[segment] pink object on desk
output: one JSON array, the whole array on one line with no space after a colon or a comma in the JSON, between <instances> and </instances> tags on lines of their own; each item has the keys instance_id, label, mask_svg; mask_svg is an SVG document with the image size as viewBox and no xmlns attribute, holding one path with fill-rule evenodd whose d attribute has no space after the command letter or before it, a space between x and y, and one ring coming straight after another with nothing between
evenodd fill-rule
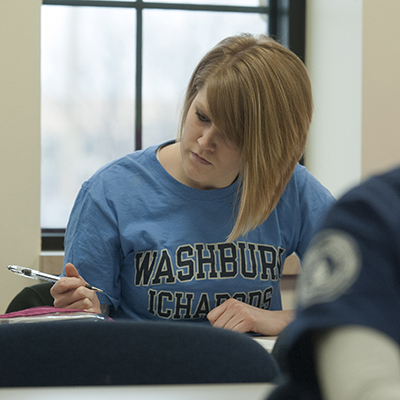
<instances>
[{"instance_id":1,"label":"pink object on desk","mask_svg":"<svg viewBox=\"0 0 400 400\"><path fill-rule=\"evenodd\" d=\"M74 309L67 309L48 306L39 306L0 315L0 324L5 323L32 322L39 322L61 320L75 320L79 319L102 320L113 320L106 315Z\"/></svg>"}]
</instances>

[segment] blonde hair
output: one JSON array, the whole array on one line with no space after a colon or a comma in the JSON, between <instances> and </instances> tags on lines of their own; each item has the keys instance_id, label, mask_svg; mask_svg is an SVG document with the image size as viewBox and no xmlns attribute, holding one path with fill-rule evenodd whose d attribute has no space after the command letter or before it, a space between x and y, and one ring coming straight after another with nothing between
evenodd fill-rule
<instances>
[{"instance_id":1,"label":"blonde hair","mask_svg":"<svg viewBox=\"0 0 400 400\"><path fill-rule=\"evenodd\" d=\"M182 136L187 115L190 107L198 92L207 84L207 98L209 114L215 126L239 147L241 167L238 203L235 209L236 222L227 240L232 241L245 234L265 221L277 204L298 162L303 154L313 110L311 86L307 71L301 60L292 52L274 40L264 35L256 36L248 34L242 34L224 39L206 54L201 60L194 71L188 85L181 118L180 137Z\"/></svg>"}]
</instances>

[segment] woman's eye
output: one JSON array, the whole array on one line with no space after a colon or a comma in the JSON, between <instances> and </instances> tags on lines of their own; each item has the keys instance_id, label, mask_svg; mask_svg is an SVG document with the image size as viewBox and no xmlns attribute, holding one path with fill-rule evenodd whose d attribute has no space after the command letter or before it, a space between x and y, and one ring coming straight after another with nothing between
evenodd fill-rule
<instances>
[{"instance_id":1,"label":"woman's eye","mask_svg":"<svg viewBox=\"0 0 400 400\"><path fill-rule=\"evenodd\" d=\"M197 111L196 110L196 114L198 118L201 122L209 122L209 119L208 118L201 114Z\"/></svg>"}]
</instances>

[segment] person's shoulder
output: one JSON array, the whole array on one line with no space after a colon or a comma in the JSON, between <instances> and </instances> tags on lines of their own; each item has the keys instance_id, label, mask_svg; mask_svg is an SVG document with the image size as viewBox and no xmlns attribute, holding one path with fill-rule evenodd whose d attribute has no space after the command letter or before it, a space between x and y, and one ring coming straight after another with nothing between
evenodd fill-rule
<instances>
[{"instance_id":1,"label":"person's shoulder","mask_svg":"<svg viewBox=\"0 0 400 400\"><path fill-rule=\"evenodd\" d=\"M158 146L154 145L145 149L137 150L131 153L126 154L111 161L105 164L101 167L87 180L86 184L90 184L92 182L118 178L126 175L127 174L134 174L143 168L146 170L146 166L144 164L152 160L153 157L156 161L155 153Z\"/></svg>"},{"instance_id":2,"label":"person's shoulder","mask_svg":"<svg viewBox=\"0 0 400 400\"><path fill-rule=\"evenodd\" d=\"M293 190L297 193L300 198L304 198L308 196L313 199L318 198L322 198L326 201L333 202L334 198L328 189L310 172L308 170L305 166L298 163L296 166L287 186L287 190Z\"/></svg>"},{"instance_id":3,"label":"person's shoulder","mask_svg":"<svg viewBox=\"0 0 400 400\"><path fill-rule=\"evenodd\" d=\"M295 180L298 184L304 184L308 182L319 183L319 182L315 176L303 165L299 163L297 163L297 164L292 175L291 180Z\"/></svg>"},{"instance_id":4,"label":"person's shoulder","mask_svg":"<svg viewBox=\"0 0 400 400\"><path fill-rule=\"evenodd\" d=\"M396 199L396 201L400 201L400 167L399 167L377 174L372 175L343 195L339 201L344 202L355 199L366 198L371 199L375 199L383 203L392 200Z\"/></svg>"},{"instance_id":5,"label":"person's shoulder","mask_svg":"<svg viewBox=\"0 0 400 400\"><path fill-rule=\"evenodd\" d=\"M400 167L396 167L396 168L383 172L380 174L376 174L371 177L365 181L365 185L367 186L371 186L383 184L389 186L400 187Z\"/></svg>"}]
</instances>

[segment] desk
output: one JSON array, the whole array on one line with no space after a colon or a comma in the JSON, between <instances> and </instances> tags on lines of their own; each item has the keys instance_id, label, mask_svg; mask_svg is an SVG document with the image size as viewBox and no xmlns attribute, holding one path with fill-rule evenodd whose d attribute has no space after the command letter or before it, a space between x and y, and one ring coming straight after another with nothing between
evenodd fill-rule
<instances>
[{"instance_id":1,"label":"desk","mask_svg":"<svg viewBox=\"0 0 400 400\"><path fill-rule=\"evenodd\" d=\"M178 385L131 386L110 386L74 387L18 388L10 388L0 389L0 398L3 400L72 400L108 400L115 397L119 400L194 400L265 400L267 395L272 391L275 385L266 383L250 384Z\"/></svg>"},{"instance_id":2,"label":"desk","mask_svg":"<svg viewBox=\"0 0 400 400\"><path fill-rule=\"evenodd\" d=\"M253 336L252 339L253 339L266 349L269 353L271 353L275 344L277 337L275 336Z\"/></svg>"}]
</instances>

